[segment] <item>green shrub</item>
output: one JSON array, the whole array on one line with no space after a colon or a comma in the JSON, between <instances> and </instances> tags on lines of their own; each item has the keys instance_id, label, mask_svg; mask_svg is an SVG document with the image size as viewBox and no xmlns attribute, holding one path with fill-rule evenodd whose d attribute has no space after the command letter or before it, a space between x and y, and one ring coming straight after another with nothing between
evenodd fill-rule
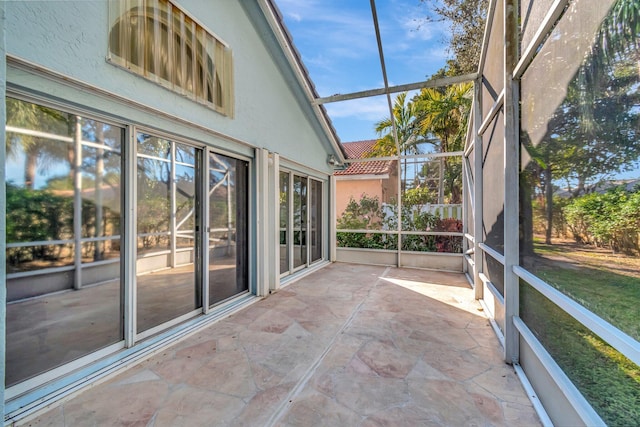
<instances>
[{"instance_id":1,"label":"green shrub","mask_svg":"<svg viewBox=\"0 0 640 427\"><path fill-rule=\"evenodd\" d=\"M393 214L387 215L381 208L378 198L363 195L359 202L351 197L343 214L337 221L337 230L383 230L396 231L398 227L397 215ZM441 219L436 215L426 212L421 212L419 206L403 205L401 215L402 231L429 231L462 232L462 222L457 219ZM408 251L462 253L462 237L455 236L410 235L403 235L401 242L402 250ZM338 247L396 250L398 244L396 235L387 233L366 233L360 232L338 231L336 235ZM397 205L390 205L393 213L397 212Z\"/></svg>"},{"instance_id":2,"label":"green shrub","mask_svg":"<svg viewBox=\"0 0 640 427\"><path fill-rule=\"evenodd\" d=\"M616 188L603 193L591 193L572 200L563 210L567 225L576 241L582 243L588 243L610 248L614 252L622 251L627 253L640 252L638 236L640 232L640 191L630 192L622 188Z\"/></svg>"}]
</instances>

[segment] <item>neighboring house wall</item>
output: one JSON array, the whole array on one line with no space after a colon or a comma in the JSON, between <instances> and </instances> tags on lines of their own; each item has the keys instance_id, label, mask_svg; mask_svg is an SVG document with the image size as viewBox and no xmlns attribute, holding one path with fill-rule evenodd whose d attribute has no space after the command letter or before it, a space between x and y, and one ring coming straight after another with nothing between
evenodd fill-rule
<instances>
[{"instance_id":1,"label":"neighboring house wall","mask_svg":"<svg viewBox=\"0 0 640 427\"><path fill-rule=\"evenodd\" d=\"M381 202L385 201L383 197L385 180L381 179L372 179L350 180L341 179L336 181L336 210L337 218L341 217L351 198L352 198L358 203L364 194L369 197L377 197Z\"/></svg>"},{"instance_id":2,"label":"neighboring house wall","mask_svg":"<svg viewBox=\"0 0 640 427\"><path fill-rule=\"evenodd\" d=\"M336 178L336 214L339 219L352 197L358 203L364 194L369 197L376 197L380 203L393 203L397 201L398 185L398 176L395 161L371 161L369 162L353 162L344 170L338 171L334 174ZM364 140L346 143L342 143L349 159L363 159L368 158L377 140Z\"/></svg>"}]
</instances>

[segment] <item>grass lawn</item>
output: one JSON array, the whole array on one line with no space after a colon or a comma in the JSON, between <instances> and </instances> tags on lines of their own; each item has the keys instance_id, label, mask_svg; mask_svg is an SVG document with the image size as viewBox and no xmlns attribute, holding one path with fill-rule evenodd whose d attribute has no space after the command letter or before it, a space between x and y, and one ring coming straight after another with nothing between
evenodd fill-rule
<instances>
[{"instance_id":1,"label":"grass lawn","mask_svg":"<svg viewBox=\"0 0 640 427\"><path fill-rule=\"evenodd\" d=\"M535 248L539 261L532 264L530 271L640 342L640 257L615 256L605 251L577 245L546 245L538 243Z\"/></svg>"},{"instance_id":2,"label":"grass lawn","mask_svg":"<svg viewBox=\"0 0 640 427\"><path fill-rule=\"evenodd\" d=\"M521 283L521 317L608 425L615 426L640 425L640 368L620 354L528 285ZM536 257L528 262L529 270L637 340L640 340L640 270L638 258L621 256L617 257L597 249L570 244L560 245L545 245L538 242L536 246Z\"/></svg>"}]
</instances>

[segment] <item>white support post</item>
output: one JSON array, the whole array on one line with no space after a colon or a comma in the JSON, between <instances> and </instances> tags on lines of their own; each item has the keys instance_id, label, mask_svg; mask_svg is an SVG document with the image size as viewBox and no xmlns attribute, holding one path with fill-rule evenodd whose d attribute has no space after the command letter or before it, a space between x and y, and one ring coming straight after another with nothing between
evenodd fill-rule
<instances>
[{"instance_id":1,"label":"white support post","mask_svg":"<svg viewBox=\"0 0 640 427\"><path fill-rule=\"evenodd\" d=\"M398 268L402 266L402 199L402 175L402 162L399 149L398 150L397 162L398 168L397 193L397 210L396 214L397 222L397 266Z\"/></svg>"},{"instance_id":2,"label":"white support post","mask_svg":"<svg viewBox=\"0 0 640 427\"><path fill-rule=\"evenodd\" d=\"M484 283L480 278L480 274L483 270L483 252L479 246L483 241L483 136L479 134L480 128L483 122L482 99L482 69L480 75L474 84L474 109L473 113L474 117L474 167L474 210L473 214L474 226L474 283L475 297L478 301L483 298Z\"/></svg>"},{"instance_id":3,"label":"white support post","mask_svg":"<svg viewBox=\"0 0 640 427\"><path fill-rule=\"evenodd\" d=\"M134 127L126 127L122 153L124 158L123 163L124 167L122 188L124 192L123 208L122 213L123 217L122 242L123 250L121 274L124 285L124 329L125 344L128 349L135 344L136 328L136 296L137 234L137 211L136 207L137 195L137 153Z\"/></svg>"},{"instance_id":4,"label":"white support post","mask_svg":"<svg viewBox=\"0 0 640 427\"><path fill-rule=\"evenodd\" d=\"M274 152L270 157L269 168L269 187L272 192L269 198L269 204L268 208L270 215L270 220L267 229L269 233L269 244L272 249L269 252L269 290L277 290L280 286L280 226L279 209L280 205L279 154Z\"/></svg>"},{"instance_id":5,"label":"white support post","mask_svg":"<svg viewBox=\"0 0 640 427\"><path fill-rule=\"evenodd\" d=\"M504 271L505 329L504 333L505 339L504 358L507 363L519 363L519 333L514 324L514 318L519 316L519 280L514 272L514 268L519 262L519 158L518 85L512 75L518 59L518 2L514 0L504 0L504 7L504 150L504 256L505 260Z\"/></svg>"},{"instance_id":6,"label":"white support post","mask_svg":"<svg viewBox=\"0 0 640 427\"><path fill-rule=\"evenodd\" d=\"M294 199L295 201L294 192L294 174L292 170L288 177L288 207L287 234L288 238L287 242L288 262L289 263L288 268L289 273L292 273L295 265L294 240Z\"/></svg>"},{"instance_id":7,"label":"white support post","mask_svg":"<svg viewBox=\"0 0 640 427\"><path fill-rule=\"evenodd\" d=\"M200 193L202 198L200 205L200 223L202 227L200 234L200 251L202 259L200 264L202 281L202 294L203 314L209 313L209 284L210 264L211 260L209 247L210 243L210 219L208 214L210 201L210 154L208 149L204 149L202 154L203 160L201 161L202 169L201 189Z\"/></svg>"},{"instance_id":8,"label":"white support post","mask_svg":"<svg viewBox=\"0 0 640 427\"><path fill-rule=\"evenodd\" d=\"M468 193L467 189L470 184L468 181L469 175L467 171L468 163L465 155L463 154L461 159L462 167L462 209L461 216L457 215L458 211L456 208L456 219L462 219L463 233L465 235L469 233L468 224L469 219L468 216L468 205L470 201L468 199ZM469 248L469 242L467 238L463 236L462 241L462 253L466 254ZM469 273L469 264L464 257L463 260L463 273ZM471 273L473 276L473 271Z\"/></svg>"},{"instance_id":9,"label":"white support post","mask_svg":"<svg viewBox=\"0 0 640 427\"><path fill-rule=\"evenodd\" d=\"M232 189L231 176L231 170L226 170L224 179L222 180L226 180L227 192L226 190L227 198L227 232L226 251L226 255L230 257L231 251L231 237L233 234L233 224L234 220L233 215L233 205L232 194L231 187Z\"/></svg>"},{"instance_id":10,"label":"white support post","mask_svg":"<svg viewBox=\"0 0 640 427\"><path fill-rule=\"evenodd\" d=\"M2 282L0 290L0 378L5 378L6 331L6 307L7 297L6 274L6 237L0 240L0 275ZM0 236L6 236L6 184L5 179L6 144L2 144L0 148ZM4 100L6 93L6 62L5 31L0 31L0 98ZM6 104L3 102L0 106L0 118L4 125L0 127L0 139L6 142L6 132L5 128L6 122ZM6 28L5 16L5 2L0 2L0 28ZM0 381L0 402L5 402L5 380ZM0 410L0 415L4 421L4 404L2 404Z\"/></svg>"},{"instance_id":11,"label":"white support post","mask_svg":"<svg viewBox=\"0 0 640 427\"><path fill-rule=\"evenodd\" d=\"M102 237L106 230L103 227L103 192L104 156L104 148L98 148L96 151L96 167L94 188L95 190L95 209L96 213L95 224L95 233L94 237ZM103 253L105 246L105 242L101 241L95 241L94 257L93 258L95 262L103 259ZM97 124L96 135L97 140L101 146L105 146L103 124Z\"/></svg>"},{"instance_id":12,"label":"white support post","mask_svg":"<svg viewBox=\"0 0 640 427\"><path fill-rule=\"evenodd\" d=\"M256 268L257 273L256 280L256 296L266 296L269 291L269 283L268 279L269 271L269 267L268 254L269 250L268 231L269 225L268 204L269 192L268 185L269 181L268 172L268 151L264 149L256 148L256 199L257 225L256 229L257 233Z\"/></svg>"},{"instance_id":13,"label":"white support post","mask_svg":"<svg viewBox=\"0 0 640 427\"><path fill-rule=\"evenodd\" d=\"M73 218L74 240L74 289L79 291L82 287L82 196L82 135L81 118L78 116L74 116L75 124L73 144L74 161L73 168L74 192L74 206L73 210L74 214Z\"/></svg>"},{"instance_id":14,"label":"white support post","mask_svg":"<svg viewBox=\"0 0 640 427\"><path fill-rule=\"evenodd\" d=\"M329 231L330 229L329 237L330 245L329 243L330 262L336 262L337 258L337 240L336 235L337 231L336 226L337 217L336 206L336 178L333 174L329 178Z\"/></svg>"},{"instance_id":15,"label":"white support post","mask_svg":"<svg viewBox=\"0 0 640 427\"><path fill-rule=\"evenodd\" d=\"M169 181L170 195L170 257L169 264L171 268L175 268L177 264L177 258L176 254L177 248L177 232L176 213L177 209L176 194L177 188L175 171L176 167L175 163L176 159L175 141L174 143L172 140L170 150L171 155Z\"/></svg>"},{"instance_id":16,"label":"white support post","mask_svg":"<svg viewBox=\"0 0 640 427\"><path fill-rule=\"evenodd\" d=\"M304 240L305 244L305 262L304 264L306 268L310 265L311 253L311 243L310 245L311 239L311 213L312 199L311 184L311 180L308 176L305 178L306 182L306 218L306 222L301 233L301 245Z\"/></svg>"}]
</instances>

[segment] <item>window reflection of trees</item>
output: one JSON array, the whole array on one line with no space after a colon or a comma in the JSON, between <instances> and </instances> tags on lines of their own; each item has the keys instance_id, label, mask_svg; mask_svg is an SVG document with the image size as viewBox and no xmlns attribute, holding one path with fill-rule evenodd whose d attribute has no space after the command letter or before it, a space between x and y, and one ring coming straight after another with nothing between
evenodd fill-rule
<instances>
[{"instance_id":1,"label":"window reflection of trees","mask_svg":"<svg viewBox=\"0 0 640 427\"><path fill-rule=\"evenodd\" d=\"M84 263L119 257L119 241L110 237L119 235L120 221L120 147L121 129L96 121L79 117L43 106L7 98L7 136L6 140L7 160L7 267L9 273L70 265L74 263L75 245L81 244L80 255ZM80 233L76 237L74 229L74 217L80 218ZM81 200L79 212L74 207L75 190ZM79 167L76 167L76 156L80 156ZM78 175L78 189L73 188Z\"/></svg>"}]
</instances>

